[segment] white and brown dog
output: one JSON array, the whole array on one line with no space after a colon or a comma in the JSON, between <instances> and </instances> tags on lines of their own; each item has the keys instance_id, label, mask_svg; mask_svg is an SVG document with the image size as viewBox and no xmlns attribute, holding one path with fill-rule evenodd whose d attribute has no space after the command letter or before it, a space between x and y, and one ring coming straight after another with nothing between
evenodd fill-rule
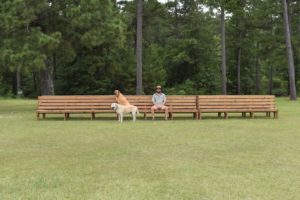
<instances>
[{"instance_id":1,"label":"white and brown dog","mask_svg":"<svg viewBox=\"0 0 300 200\"><path fill-rule=\"evenodd\" d=\"M119 122L123 122L123 117L124 113L130 113L132 115L133 119L133 121L136 121L136 115L139 114L139 111L137 107L133 105L123 105L115 103L112 103L111 105L111 109L115 111L117 113Z\"/></svg>"}]
</instances>

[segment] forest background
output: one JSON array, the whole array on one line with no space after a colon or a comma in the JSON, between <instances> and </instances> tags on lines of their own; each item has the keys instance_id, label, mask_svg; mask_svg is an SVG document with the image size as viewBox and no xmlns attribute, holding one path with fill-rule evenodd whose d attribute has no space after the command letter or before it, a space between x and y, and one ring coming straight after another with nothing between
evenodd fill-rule
<instances>
[{"instance_id":1,"label":"forest background","mask_svg":"<svg viewBox=\"0 0 300 200\"><path fill-rule=\"evenodd\" d=\"M89 94L93 95L112 94L114 89L119 89L126 94L152 94L156 84L161 84L167 94L274 94L278 96L295 96L300 87L300 2L296 0L179 0L160 2L156 0L118 1L104 0L2 0L0 10L0 95L14 97L18 95L34 99L37 95L78 95ZM288 35L291 36L289 47Z\"/></svg>"}]
</instances>

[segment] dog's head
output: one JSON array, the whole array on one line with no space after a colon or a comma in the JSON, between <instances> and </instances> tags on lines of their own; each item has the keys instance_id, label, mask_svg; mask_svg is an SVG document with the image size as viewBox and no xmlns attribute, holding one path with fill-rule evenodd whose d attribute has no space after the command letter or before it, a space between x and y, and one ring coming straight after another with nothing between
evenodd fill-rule
<instances>
[{"instance_id":1,"label":"dog's head","mask_svg":"<svg viewBox=\"0 0 300 200\"><path fill-rule=\"evenodd\" d=\"M120 95L120 91L119 90L115 90L114 92L115 96L119 97L118 96Z\"/></svg>"},{"instance_id":2,"label":"dog's head","mask_svg":"<svg viewBox=\"0 0 300 200\"><path fill-rule=\"evenodd\" d=\"M117 110L118 106L118 104L116 103L112 103L111 106L112 111L113 110Z\"/></svg>"}]
</instances>

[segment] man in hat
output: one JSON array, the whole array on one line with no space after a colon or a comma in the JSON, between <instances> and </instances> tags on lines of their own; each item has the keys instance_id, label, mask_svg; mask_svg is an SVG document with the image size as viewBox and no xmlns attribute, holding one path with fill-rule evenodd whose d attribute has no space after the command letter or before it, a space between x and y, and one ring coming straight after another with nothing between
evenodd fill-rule
<instances>
[{"instance_id":1,"label":"man in hat","mask_svg":"<svg viewBox=\"0 0 300 200\"><path fill-rule=\"evenodd\" d=\"M168 117L168 108L169 107L165 106L166 102L166 96L163 92L162 94L162 88L159 84L157 87L156 85L156 92L152 97L153 106L151 108L152 119L154 120L155 119L154 115L156 110L161 110L165 112L165 118L167 121Z\"/></svg>"}]
</instances>

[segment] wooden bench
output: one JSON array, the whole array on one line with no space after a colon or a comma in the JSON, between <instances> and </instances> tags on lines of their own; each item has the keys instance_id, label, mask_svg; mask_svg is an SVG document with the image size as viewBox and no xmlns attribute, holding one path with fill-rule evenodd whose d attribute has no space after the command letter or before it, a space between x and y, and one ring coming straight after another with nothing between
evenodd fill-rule
<instances>
[{"instance_id":1,"label":"wooden bench","mask_svg":"<svg viewBox=\"0 0 300 200\"><path fill-rule=\"evenodd\" d=\"M225 118L228 118L228 113L242 113L242 117L246 117L246 113L250 113L250 117L252 118L254 117L254 113L258 113L265 112L267 117L270 117L272 112L274 114L274 118L278 118L278 110L275 104L275 96L269 95L263 96L265 95L206 95L198 96L199 100L199 118L201 119L203 113L218 113L218 116L221 117L221 113L224 113Z\"/></svg>"},{"instance_id":2,"label":"wooden bench","mask_svg":"<svg viewBox=\"0 0 300 200\"><path fill-rule=\"evenodd\" d=\"M97 113L115 113L110 107L111 103L115 103L115 98L113 95L89 96L81 95L83 96L42 96L38 97L38 107L36 113L38 120L42 114L44 119L47 114L63 114L65 120L69 118L71 114L75 114L86 113L91 114L91 119L94 119ZM198 119L198 96L167 96L167 104L166 104L169 108L169 114L170 118L173 118L173 113L193 113L194 118ZM140 113L144 114L145 119L147 116L147 114L151 113L152 100L152 96L140 95L142 96L133 95L131 96L126 96L130 103L138 107L140 112Z\"/></svg>"},{"instance_id":3,"label":"wooden bench","mask_svg":"<svg viewBox=\"0 0 300 200\"><path fill-rule=\"evenodd\" d=\"M86 113L91 114L91 119L94 119L96 113L113 113L110 107L110 103L115 102L115 98L113 95L107 96L88 96L82 95L78 96L38 96L38 107L36 113L38 120L41 113L45 119L46 114L63 114L65 120L70 117L70 114L77 114Z\"/></svg>"},{"instance_id":4,"label":"wooden bench","mask_svg":"<svg viewBox=\"0 0 300 200\"><path fill-rule=\"evenodd\" d=\"M203 113L218 113L219 118L223 112L226 119L228 117L228 113L241 113L244 118L248 112L253 119L254 113L265 112L269 118L273 112L275 118L278 118L278 110L275 105L275 96L269 95L265 96L259 95L216 95L184 96L177 96L167 95L167 105L169 108L169 114L172 119L174 113L192 113L195 119L201 118ZM97 113L114 113L110 107L111 103L115 102L115 97L112 95L95 95L87 96L83 95L81 96L42 96L38 97L37 119L39 119L42 114L44 119L47 114L63 114L65 120L69 118L71 114L87 113L91 115L91 119L94 119ZM136 105L144 116L146 118L148 113L152 113L150 109L152 105L152 96L148 95L149 96L144 95L140 96L133 95L131 96L126 96L131 104Z\"/></svg>"}]
</instances>

